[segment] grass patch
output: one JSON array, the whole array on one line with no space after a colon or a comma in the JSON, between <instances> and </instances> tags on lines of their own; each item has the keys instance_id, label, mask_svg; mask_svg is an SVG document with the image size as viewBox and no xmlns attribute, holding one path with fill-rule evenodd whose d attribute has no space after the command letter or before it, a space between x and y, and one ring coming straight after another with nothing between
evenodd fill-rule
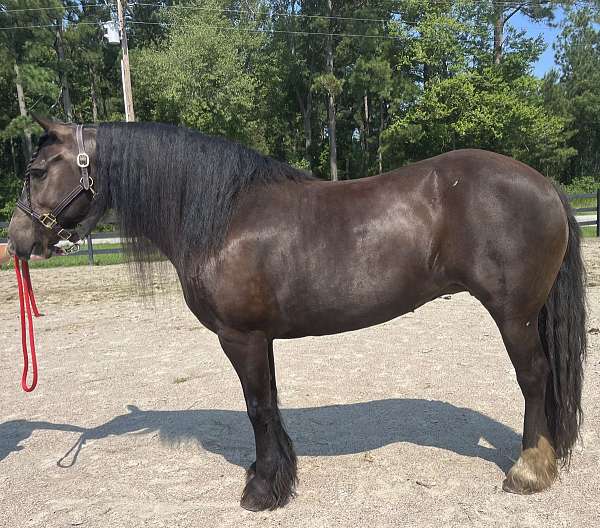
<instances>
[{"instance_id":1,"label":"grass patch","mask_svg":"<svg viewBox=\"0 0 600 528\"><path fill-rule=\"evenodd\" d=\"M96 249L113 249L122 248L122 245L119 243L109 243L105 244L97 241L93 243L93 248ZM83 243L84 244L80 244L81 251L87 251L87 244Z\"/></svg>"},{"instance_id":2,"label":"grass patch","mask_svg":"<svg viewBox=\"0 0 600 528\"><path fill-rule=\"evenodd\" d=\"M591 198L589 199L582 199L574 200L570 202L573 209L587 208L596 207L596 198ZM574 213L577 215L593 215L595 212L585 212L583 213Z\"/></svg>"},{"instance_id":3,"label":"grass patch","mask_svg":"<svg viewBox=\"0 0 600 528\"><path fill-rule=\"evenodd\" d=\"M561 185L566 194L570 195L579 194L595 193L600 186L600 181L598 181L597 177L589 176L577 178L567 185ZM571 201L571 204L574 209L596 207L596 197L585 199L580 199Z\"/></svg>"},{"instance_id":4,"label":"grass patch","mask_svg":"<svg viewBox=\"0 0 600 528\"><path fill-rule=\"evenodd\" d=\"M81 254L66 256L54 256L50 259L38 261L30 261L28 266L32 269L46 268L69 267L88 265L87 244L81 244L80 247ZM94 253L94 266L121 264L126 262L123 253L113 254L102 254ZM94 249L119 249L123 247L118 243L108 244L104 244L94 243ZM12 260L0 266L1 270L13 269L14 266Z\"/></svg>"},{"instance_id":5,"label":"grass patch","mask_svg":"<svg viewBox=\"0 0 600 528\"><path fill-rule=\"evenodd\" d=\"M88 265L88 257L86 253L82 255L70 256L55 256L46 260L36 261L32 261L28 264L31 269L65 267ZM94 256L94 265L98 266L107 265L121 264L125 262L125 257L121 254L98 254ZM13 269L14 265L11 261L0 266L1 270Z\"/></svg>"},{"instance_id":6,"label":"grass patch","mask_svg":"<svg viewBox=\"0 0 600 528\"><path fill-rule=\"evenodd\" d=\"M594 226L583 226L585 227L581 228L583 238L587 238L596 237L596 227Z\"/></svg>"}]
</instances>

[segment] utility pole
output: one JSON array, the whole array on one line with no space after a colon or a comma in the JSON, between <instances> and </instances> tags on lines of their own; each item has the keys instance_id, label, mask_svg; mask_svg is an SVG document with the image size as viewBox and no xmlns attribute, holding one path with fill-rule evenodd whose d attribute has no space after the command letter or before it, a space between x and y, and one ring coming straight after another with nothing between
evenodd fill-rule
<instances>
[{"instance_id":1,"label":"utility pole","mask_svg":"<svg viewBox=\"0 0 600 528\"><path fill-rule=\"evenodd\" d=\"M129 59L127 38L126 31L124 13L124 8L126 5L126 0L116 0L118 13L120 36L122 51L121 69L126 121L135 121L135 117L133 103L131 83Z\"/></svg>"},{"instance_id":2,"label":"utility pole","mask_svg":"<svg viewBox=\"0 0 600 528\"><path fill-rule=\"evenodd\" d=\"M60 79L62 92L63 108L68 122L72 122L73 120L72 104L70 94L68 79L65 64L64 50L62 38L63 30L63 18L57 20L56 37L55 45L58 58Z\"/></svg>"}]
</instances>

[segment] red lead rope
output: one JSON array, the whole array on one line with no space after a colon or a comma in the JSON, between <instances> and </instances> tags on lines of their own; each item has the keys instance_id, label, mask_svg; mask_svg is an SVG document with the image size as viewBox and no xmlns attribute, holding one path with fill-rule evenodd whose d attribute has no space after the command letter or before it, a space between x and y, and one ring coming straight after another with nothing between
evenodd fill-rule
<instances>
[{"instance_id":1,"label":"red lead rope","mask_svg":"<svg viewBox=\"0 0 600 528\"><path fill-rule=\"evenodd\" d=\"M32 314L36 317L40 315L36 304L31 284L31 280L27 261L21 261L16 255L14 261L18 285L21 322L21 333L24 364L21 382L22 389L26 392L30 392L34 390L37 384L38 377ZM31 349L32 381L30 386L27 385L28 372L29 368L29 356L27 342L27 335L25 317L25 313L27 314L28 330ZM23 276L21 276L20 263L22 267Z\"/></svg>"}]
</instances>

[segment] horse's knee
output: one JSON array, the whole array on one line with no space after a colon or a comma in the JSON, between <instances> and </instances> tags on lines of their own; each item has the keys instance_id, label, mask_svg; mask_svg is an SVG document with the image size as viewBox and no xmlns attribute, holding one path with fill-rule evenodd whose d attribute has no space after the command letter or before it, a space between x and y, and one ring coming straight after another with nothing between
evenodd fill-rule
<instances>
[{"instance_id":1,"label":"horse's knee","mask_svg":"<svg viewBox=\"0 0 600 528\"><path fill-rule=\"evenodd\" d=\"M261 402L256 398L252 397L247 400L247 413L250 420L253 425L264 425L279 421L279 414L277 408L273 406L271 401Z\"/></svg>"}]
</instances>

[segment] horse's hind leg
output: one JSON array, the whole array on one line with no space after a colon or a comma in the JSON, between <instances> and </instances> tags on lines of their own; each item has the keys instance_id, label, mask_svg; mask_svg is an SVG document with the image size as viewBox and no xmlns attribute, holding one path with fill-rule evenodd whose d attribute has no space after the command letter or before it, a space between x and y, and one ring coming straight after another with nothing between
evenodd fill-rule
<instances>
[{"instance_id":1,"label":"horse's hind leg","mask_svg":"<svg viewBox=\"0 0 600 528\"><path fill-rule=\"evenodd\" d=\"M502 337L516 372L517 379L525 400L525 411L521 455L507 475L503 485L505 491L522 494L534 493L548 488L557 477L557 469L556 456L552 443L545 412L546 390L550 372L549 364L543 349L538 330L537 314L530 318L518 318L505 321L497 321Z\"/></svg>"},{"instance_id":2,"label":"horse's hind leg","mask_svg":"<svg viewBox=\"0 0 600 528\"><path fill-rule=\"evenodd\" d=\"M285 505L294 494L296 482L296 458L291 441L283 427L277 403L274 368L272 357L272 345L261 332L245 334L232 331L220 333L219 338L223 349L233 365L240 379L244 393L248 414L254 430L256 447L256 461L248 472L248 477L241 501L242 507L252 511L272 509Z\"/></svg>"}]
</instances>

